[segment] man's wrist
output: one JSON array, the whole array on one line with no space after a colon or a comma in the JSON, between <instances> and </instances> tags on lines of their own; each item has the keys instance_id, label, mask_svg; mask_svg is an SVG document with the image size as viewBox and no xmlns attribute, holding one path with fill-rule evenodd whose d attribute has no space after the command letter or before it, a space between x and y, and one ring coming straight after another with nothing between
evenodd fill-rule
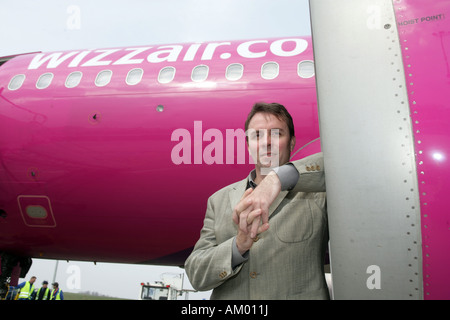
<instances>
[{"instance_id":1,"label":"man's wrist","mask_svg":"<svg viewBox=\"0 0 450 320\"><path fill-rule=\"evenodd\" d=\"M273 190L278 194L281 190L282 186L282 183L276 171L271 171L265 178L265 183L266 183L274 188L270 188Z\"/></svg>"},{"instance_id":2,"label":"man's wrist","mask_svg":"<svg viewBox=\"0 0 450 320\"><path fill-rule=\"evenodd\" d=\"M292 163L288 163L286 164L281 166L274 169L271 173L272 175L275 174L277 175L279 183L280 183L280 190L283 191L289 190L293 189L296 185L298 181L299 177L299 175L298 171Z\"/></svg>"},{"instance_id":3,"label":"man's wrist","mask_svg":"<svg viewBox=\"0 0 450 320\"><path fill-rule=\"evenodd\" d=\"M248 253L249 249L246 250L239 247L237 239L237 237L236 236L233 240L233 262L235 262L237 266L237 264L239 264L248 259Z\"/></svg>"}]
</instances>

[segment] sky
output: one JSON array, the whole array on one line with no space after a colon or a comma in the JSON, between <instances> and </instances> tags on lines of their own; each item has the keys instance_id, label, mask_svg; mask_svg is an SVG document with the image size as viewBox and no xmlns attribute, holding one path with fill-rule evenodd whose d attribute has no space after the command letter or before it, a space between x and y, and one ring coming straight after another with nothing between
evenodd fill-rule
<instances>
[{"instance_id":1,"label":"sky","mask_svg":"<svg viewBox=\"0 0 450 320\"><path fill-rule=\"evenodd\" d=\"M83 49L200 42L301 36L311 35L308 0L121 0L17 0L2 2L0 13L0 57L22 53ZM76 292L92 291L115 297L137 299L141 282L152 282L160 280L163 274L185 274L183 269L176 267L169 267L134 265L72 261L59 261L56 277L63 291ZM56 260L35 259L27 277L36 276L39 287L43 280L53 281L55 272ZM208 299L211 291L200 293L190 293L189 299ZM184 275L184 289L193 289L186 275Z\"/></svg>"},{"instance_id":2,"label":"sky","mask_svg":"<svg viewBox=\"0 0 450 320\"><path fill-rule=\"evenodd\" d=\"M155 44L166 44L205 41L234 40L311 35L308 0L129 0L125 1L111 0L39 0L3 1L0 13L0 56L29 52L98 48Z\"/></svg>"}]
</instances>

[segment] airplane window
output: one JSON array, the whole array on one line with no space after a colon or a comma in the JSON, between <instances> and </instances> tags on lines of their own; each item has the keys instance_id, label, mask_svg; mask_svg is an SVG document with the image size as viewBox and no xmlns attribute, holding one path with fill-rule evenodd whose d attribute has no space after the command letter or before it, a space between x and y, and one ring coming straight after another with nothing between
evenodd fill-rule
<instances>
[{"instance_id":1,"label":"airplane window","mask_svg":"<svg viewBox=\"0 0 450 320\"><path fill-rule=\"evenodd\" d=\"M174 79L176 70L174 67L166 67L162 69L161 69L158 76L158 82L162 83L163 84L169 83Z\"/></svg>"},{"instance_id":2,"label":"airplane window","mask_svg":"<svg viewBox=\"0 0 450 320\"><path fill-rule=\"evenodd\" d=\"M275 79L279 74L279 65L275 62L268 62L264 64L263 65L261 69L261 75L263 79L270 80Z\"/></svg>"},{"instance_id":3,"label":"airplane window","mask_svg":"<svg viewBox=\"0 0 450 320\"><path fill-rule=\"evenodd\" d=\"M301 61L298 65L298 75L302 78L309 78L313 77L315 73L314 66L314 62L310 60L304 60L306 61Z\"/></svg>"},{"instance_id":4,"label":"airplane window","mask_svg":"<svg viewBox=\"0 0 450 320\"><path fill-rule=\"evenodd\" d=\"M16 90L20 88L24 82L25 78L25 76L24 74L20 74L15 76L10 80L8 87L9 90Z\"/></svg>"},{"instance_id":5,"label":"airplane window","mask_svg":"<svg viewBox=\"0 0 450 320\"><path fill-rule=\"evenodd\" d=\"M104 70L100 72L99 72L95 80L95 85L100 87L105 86L110 82L112 75L112 71L110 70Z\"/></svg>"},{"instance_id":6,"label":"airplane window","mask_svg":"<svg viewBox=\"0 0 450 320\"><path fill-rule=\"evenodd\" d=\"M82 73L78 71L74 72L71 72L73 73L69 74L66 80L65 85L68 88L73 88L79 85L80 82L82 77Z\"/></svg>"},{"instance_id":7,"label":"airplane window","mask_svg":"<svg viewBox=\"0 0 450 320\"><path fill-rule=\"evenodd\" d=\"M39 89L44 89L48 87L50 85L53 78L53 74L51 73L45 73L40 76L36 84L36 87Z\"/></svg>"},{"instance_id":8,"label":"airplane window","mask_svg":"<svg viewBox=\"0 0 450 320\"><path fill-rule=\"evenodd\" d=\"M236 64L231 64L227 67L226 72L226 79L233 81L239 80L243 76L243 72L244 68L242 64Z\"/></svg>"},{"instance_id":9,"label":"airplane window","mask_svg":"<svg viewBox=\"0 0 450 320\"><path fill-rule=\"evenodd\" d=\"M126 82L129 85L134 85L138 84L141 80L143 75L143 70L139 68L135 68L135 69L130 70L127 75Z\"/></svg>"},{"instance_id":10,"label":"airplane window","mask_svg":"<svg viewBox=\"0 0 450 320\"><path fill-rule=\"evenodd\" d=\"M201 82L206 80L208 76L209 70L208 66L204 65L199 65L194 68L192 72L192 76L191 77L194 82Z\"/></svg>"}]
</instances>

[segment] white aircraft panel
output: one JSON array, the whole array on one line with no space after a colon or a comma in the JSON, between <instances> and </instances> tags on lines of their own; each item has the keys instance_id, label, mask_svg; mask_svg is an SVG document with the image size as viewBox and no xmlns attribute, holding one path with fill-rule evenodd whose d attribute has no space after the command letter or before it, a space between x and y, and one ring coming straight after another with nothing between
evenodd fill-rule
<instances>
[{"instance_id":1,"label":"white aircraft panel","mask_svg":"<svg viewBox=\"0 0 450 320\"><path fill-rule=\"evenodd\" d=\"M411 122L400 47L392 2L387 0L310 0L321 139L325 163L330 234L330 249L333 293L334 299L421 299L423 294L419 199Z\"/></svg>"}]
</instances>

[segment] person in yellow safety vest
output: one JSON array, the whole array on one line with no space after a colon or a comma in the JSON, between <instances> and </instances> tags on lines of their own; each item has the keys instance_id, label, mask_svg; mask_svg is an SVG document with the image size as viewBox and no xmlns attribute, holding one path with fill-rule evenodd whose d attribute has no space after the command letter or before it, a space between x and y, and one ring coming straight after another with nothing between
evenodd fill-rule
<instances>
[{"instance_id":1,"label":"person in yellow safety vest","mask_svg":"<svg viewBox=\"0 0 450 320\"><path fill-rule=\"evenodd\" d=\"M50 288L48 288L48 282L43 280L42 287L38 289L35 300L50 300Z\"/></svg>"},{"instance_id":2,"label":"person in yellow safety vest","mask_svg":"<svg viewBox=\"0 0 450 320\"><path fill-rule=\"evenodd\" d=\"M31 300L31 297L35 289L34 284L35 280L36 282L36 277L34 276L32 277L31 277L29 281L24 282L20 284L16 287L14 288L19 288L21 289L20 292L18 299L19 300Z\"/></svg>"},{"instance_id":3,"label":"person in yellow safety vest","mask_svg":"<svg viewBox=\"0 0 450 320\"><path fill-rule=\"evenodd\" d=\"M53 288L51 295L50 301L51 300L64 300L64 298L63 293L61 289L59 289L59 284L56 282L52 284Z\"/></svg>"}]
</instances>

